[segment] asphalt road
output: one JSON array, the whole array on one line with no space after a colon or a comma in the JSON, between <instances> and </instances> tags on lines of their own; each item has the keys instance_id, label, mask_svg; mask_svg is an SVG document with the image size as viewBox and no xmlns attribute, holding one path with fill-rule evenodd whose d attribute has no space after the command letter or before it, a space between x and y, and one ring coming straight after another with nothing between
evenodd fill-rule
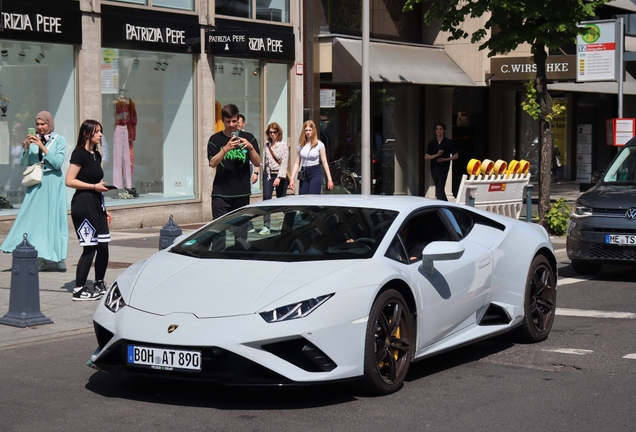
<instances>
[{"instance_id":1,"label":"asphalt road","mask_svg":"<svg viewBox=\"0 0 636 432\"><path fill-rule=\"evenodd\" d=\"M231 388L170 381L157 382L96 372L84 365L96 345L92 335L0 348L0 429L4 431L68 431L98 429L110 431L180 430L233 431L378 431L382 430L463 431L600 431L634 430L636 414L633 392L636 387L636 279L634 268L607 268L594 280L575 279L569 265L560 269L559 310L551 335L546 342L533 345L519 345L502 338L453 351L412 365L403 390L385 397L365 397L343 385L302 388Z\"/></svg>"}]
</instances>

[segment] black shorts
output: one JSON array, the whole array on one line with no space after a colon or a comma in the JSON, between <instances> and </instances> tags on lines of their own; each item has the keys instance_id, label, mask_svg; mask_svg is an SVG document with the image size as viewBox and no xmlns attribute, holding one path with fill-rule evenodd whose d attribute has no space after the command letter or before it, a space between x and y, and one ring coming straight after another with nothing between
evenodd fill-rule
<instances>
[{"instance_id":1,"label":"black shorts","mask_svg":"<svg viewBox=\"0 0 636 432\"><path fill-rule=\"evenodd\" d=\"M76 192L71 203L71 215L78 238L80 246L96 246L100 243L111 241L105 208L103 205L103 194L90 191L81 191L80 193Z\"/></svg>"}]
</instances>

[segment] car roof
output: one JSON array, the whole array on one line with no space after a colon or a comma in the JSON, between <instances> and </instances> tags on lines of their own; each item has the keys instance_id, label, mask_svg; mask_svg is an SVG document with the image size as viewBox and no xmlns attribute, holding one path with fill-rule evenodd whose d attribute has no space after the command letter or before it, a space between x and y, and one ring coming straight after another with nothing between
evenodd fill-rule
<instances>
[{"instance_id":1,"label":"car roof","mask_svg":"<svg viewBox=\"0 0 636 432\"><path fill-rule=\"evenodd\" d=\"M442 202L438 200L414 196L365 195L335 194L326 194L322 195L294 195L283 198L277 198L270 202L263 201L249 205L255 207L266 205L312 206L313 205L321 206L352 207L373 208L398 211L399 212L409 212L424 206L436 206L449 204L454 205L453 203Z\"/></svg>"},{"instance_id":2,"label":"car roof","mask_svg":"<svg viewBox=\"0 0 636 432\"><path fill-rule=\"evenodd\" d=\"M627 146L636 146L636 136L632 138L624 145Z\"/></svg>"}]
</instances>

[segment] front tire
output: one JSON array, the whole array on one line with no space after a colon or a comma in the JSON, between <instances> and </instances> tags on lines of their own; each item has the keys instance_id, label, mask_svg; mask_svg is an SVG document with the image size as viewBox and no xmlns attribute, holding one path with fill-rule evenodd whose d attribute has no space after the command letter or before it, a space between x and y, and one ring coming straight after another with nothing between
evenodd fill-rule
<instances>
[{"instance_id":1,"label":"front tire","mask_svg":"<svg viewBox=\"0 0 636 432\"><path fill-rule=\"evenodd\" d=\"M360 386L366 392L377 395L383 395L395 392L401 388L409 368L412 357L412 345L414 341L413 324L409 309L402 295L397 290L389 289L380 294L376 299L370 311L365 340L364 376Z\"/></svg>"},{"instance_id":2,"label":"front tire","mask_svg":"<svg viewBox=\"0 0 636 432\"><path fill-rule=\"evenodd\" d=\"M539 255L534 258L529 270L526 285L524 303L524 319L522 324L518 331L519 338L522 342L533 343L544 341L548 336L553 324L556 307L556 277L553 269L546 257L542 255Z\"/></svg>"}]
</instances>

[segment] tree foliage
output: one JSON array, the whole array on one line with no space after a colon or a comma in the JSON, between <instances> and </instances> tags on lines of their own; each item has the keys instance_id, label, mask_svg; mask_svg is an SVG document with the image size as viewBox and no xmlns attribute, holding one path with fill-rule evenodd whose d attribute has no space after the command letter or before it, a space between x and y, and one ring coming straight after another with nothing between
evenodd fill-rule
<instances>
[{"instance_id":1,"label":"tree foliage","mask_svg":"<svg viewBox=\"0 0 636 432\"><path fill-rule=\"evenodd\" d=\"M577 24L593 17L597 8L610 0L431 0L425 2L424 22L429 25L435 22L441 22L441 30L450 33L449 40L456 40L470 37L471 43L480 43L479 49L488 51L488 57L513 51L523 44L529 44L537 67L536 77L526 88L527 99L523 108L535 119L540 121L539 212L539 217L542 224L547 227L546 215L549 205L552 140L550 122L554 115L559 115L560 107L554 107L547 89L546 67L547 49L557 49L566 43L575 41L576 36L586 31ZM478 28L470 34L464 29L464 23L468 18L487 17L483 28ZM404 10L412 10L414 5L424 0L406 0Z\"/></svg>"},{"instance_id":2,"label":"tree foliage","mask_svg":"<svg viewBox=\"0 0 636 432\"><path fill-rule=\"evenodd\" d=\"M441 30L451 33L449 40L455 40L470 37L471 43L483 42L478 49L482 50L487 49L489 57L515 50L520 44L527 43L533 47L540 45L554 49L559 48L565 42L572 41L583 31L577 24L594 16L596 8L610 0L437 0L426 4L430 7L424 12L424 20L428 25L435 21L441 21ZM469 18L483 17L486 12L490 15L483 28L479 28L469 35L463 28L464 21ZM414 5L423 0L406 0L404 10L412 10ZM490 31L496 27L500 30L496 32Z\"/></svg>"}]
</instances>

